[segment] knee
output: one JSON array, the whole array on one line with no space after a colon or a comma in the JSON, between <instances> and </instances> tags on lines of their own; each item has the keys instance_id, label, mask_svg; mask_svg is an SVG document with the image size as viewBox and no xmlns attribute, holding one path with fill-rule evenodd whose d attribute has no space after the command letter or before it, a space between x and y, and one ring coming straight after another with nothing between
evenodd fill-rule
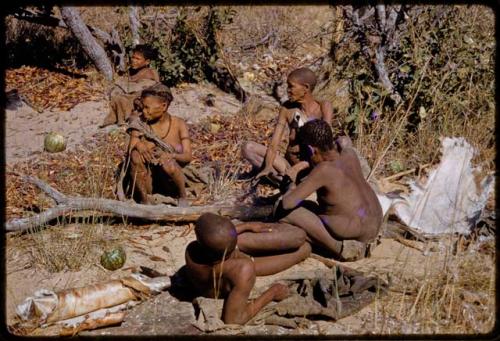
<instances>
[{"instance_id":1,"label":"knee","mask_svg":"<svg viewBox=\"0 0 500 341\"><path fill-rule=\"evenodd\" d=\"M132 165L136 166L143 165L142 157L141 156L138 151L134 149L131 153L130 156L131 161Z\"/></svg>"},{"instance_id":2,"label":"knee","mask_svg":"<svg viewBox=\"0 0 500 341\"><path fill-rule=\"evenodd\" d=\"M307 233L303 230L298 228L296 232L296 238L300 243L301 244L308 244L306 243Z\"/></svg>"},{"instance_id":3,"label":"knee","mask_svg":"<svg viewBox=\"0 0 500 341\"><path fill-rule=\"evenodd\" d=\"M255 142L250 141L246 141L242 144L241 148L241 152L242 156L246 159L250 158L254 153L255 155Z\"/></svg>"},{"instance_id":4,"label":"knee","mask_svg":"<svg viewBox=\"0 0 500 341\"><path fill-rule=\"evenodd\" d=\"M308 242L304 242L304 243L300 248L300 252L302 257L300 258L303 260L309 257L311 253L312 249L310 244Z\"/></svg>"},{"instance_id":5,"label":"knee","mask_svg":"<svg viewBox=\"0 0 500 341\"><path fill-rule=\"evenodd\" d=\"M176 161L171 159L164 162L163 163L163 168L165 172L169 175L174 175L180 172L180 168L176 162Z\"/></svg>"}]
</instances>

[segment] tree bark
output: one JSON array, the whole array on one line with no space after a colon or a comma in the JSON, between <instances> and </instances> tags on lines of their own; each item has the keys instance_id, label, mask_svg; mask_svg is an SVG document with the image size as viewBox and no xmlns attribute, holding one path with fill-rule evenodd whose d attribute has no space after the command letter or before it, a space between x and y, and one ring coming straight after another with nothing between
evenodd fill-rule
<instances>
[{"instance_id":1,"label":"tree bark","mask_svg":"<svg viewBox=\"0 0 500 341\"><path fill-rule=\"evenodd\" d=\"M111 80L113 79L113 73L111 64L107 57L106 53L102 47L97 42L81 18L78 10L76 7L68 6L63 6L61 9L61 15L64 21L81 44L84 51L94 63L99 71L104 75L106 79Z\"/></svg>"},{"instance_id":2,"label":"tree bark","mask_svg":"<svg viewBox=\"0 0 500 341\"><path fill-rule=\"evenodd\" d=\"M130 6L129 9L129 16L130 26L132 37L132 46L134 47L139 44L140 44L140 40L139 31L140 24L137 6Z\"/></svg>"},{"instance_id":3,"label":"tree bark","mask_svg":"<svg viewBox=\"0 0 500 341\"><path fill-rule=\"evenodd\" d=\"M263 219L269 217L272 212L272 206L227 206L217 205L195 206L183 208L175 207L170 207L163 205L146 205L109 199L97 198L73 197L67 196L59 192L46 183L36 178L28 176L21 177L26 181L35 184L50 197L55 200L58 205L32 217L12 219L5 224L5 229L7 232L20 231L25 231L35 227L42 226L56 218L68 215L77 211L91 210L101 212L107 212L117 216L124 216L154 221L164 221L177 222L181 221L190 222L194 221L202 214L206 212L210 212L225 216L242 220L259 219Z\"/></svg>"}]
</instances>

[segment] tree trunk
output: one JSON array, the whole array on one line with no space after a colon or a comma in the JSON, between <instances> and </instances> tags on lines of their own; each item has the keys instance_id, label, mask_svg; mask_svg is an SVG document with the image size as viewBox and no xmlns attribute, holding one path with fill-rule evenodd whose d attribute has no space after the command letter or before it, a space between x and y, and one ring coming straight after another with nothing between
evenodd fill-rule
<instances>
[{"instance_id":1,"label":"tree trunk","mask_svg":"<svg viewBox=\"0 0 500 341\"><path fill-rule=\"evenodd\" d=\"M61 9L61 14L64 21L71 30L82 46L83 49L94 63L99 71L104 75L106 79L111 80L113 79L113 73L111 64L107 57L106 53L102 47L97 42L81 18L78 10L76 7L64 6Z\"/></svg>"},{"instance_id":2,"label":"tree trunk","mask_svg":"<svg viewBox=\"0 0 500 341\"><path fill-rule=\"evenodd\" d=\"M130 26L132 37L132 46L134 47L140 43L139 29L140 25L139 17L138 13L137 6L130 6L129 9L129 16Z\"/></svg>"}]
</instances>

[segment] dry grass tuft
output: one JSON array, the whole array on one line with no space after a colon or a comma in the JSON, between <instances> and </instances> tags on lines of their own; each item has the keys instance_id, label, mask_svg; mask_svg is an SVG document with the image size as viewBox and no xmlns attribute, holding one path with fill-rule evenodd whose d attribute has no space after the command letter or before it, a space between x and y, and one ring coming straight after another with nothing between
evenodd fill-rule
<instances>
[{"instance_id":1,"label":"dry grass tuft","mask_svg":"<svg viewBox=\"0 0 500 341\"><path fill-rule=\"evenodd\" d=\"M494 247L494 238L483 242L478 241L470 246L469 250L453 253L453 242L446 246L439 252L433 252L427 255L424 261L423 269L417 274L418 265L408 263L407 255L402 253L394 262L391 277L393 281L390 295L379 299L375 306L373 325L373 333L380 334L454 334L487 333L491 331L495 322L495 259L490 253L478 252L478 248ZM442 246L445 241L440 240Z\"/></svg>"},{"instance_id":2,"label":"dry grass tuft","mask_svg":"<svg viewBox=\"0 0 500 341\"><path fill-rule=\"evenodd\" d=\"M67 224L63 222L58 225L54 226L49 229L39 229L30 231L29 236L32 242L28 249L32 259L32 263L50 272L73 271L79 271L82 267L86 267L90 264L98 263L100 254L108 243L104 238L103 229L108 227L91 223L71 225L74 227L69 229Z\"/></svg>"}]
</instances>

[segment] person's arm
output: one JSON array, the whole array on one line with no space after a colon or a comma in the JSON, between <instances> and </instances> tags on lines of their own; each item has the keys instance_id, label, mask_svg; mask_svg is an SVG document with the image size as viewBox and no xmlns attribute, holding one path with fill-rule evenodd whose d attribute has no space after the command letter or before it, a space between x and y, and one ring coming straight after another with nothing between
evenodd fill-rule
<instances>
[{"instance_id":1,"label":"person's arm","mask_svg":"<svg viewBox=\"0 0 500 341\"><path fill-rule=\"evenodd\" d=\"M179 139L181 140L182 152L180 153L163 153L165 159L173 159L180 162L185 163L189 163L192 159L192 152L191 143L187 126L185 122L181 120L179 124Z\"/></svg>"},{"instance_id":2,"label":"person's arm","mask_svg":"<svg viewBox=\"0 0 500 341\"><path fill-rule=\"evenodd\" d=\"M188 129L186 124L184 121L180 121L179 137L180 137L182 148L182 153L177 154L177 153L173 155L173 158L177 161L179 161L183 163L189 163L192 159L192 153L191 142Z\"/></svg>"},{"instance_id":3,"label":"person's arm","mask_svg":"<svg viewBox=\"0 0 500 341\"><path fill-rule=\"evenodd\" d=\"M142 158L144 163L145 161L149 162L152 160L153 156L151 152L146 145L141 142L140 137L141 135L139 131L135 130L131 130L129 131L131 138L130 136L130 140L128 150L129 154L135 149L138 151Z\"/></svg>"},{"instance_id":4,"label":"person's arm","mask_svg":"<svg viewBox=\"0 0 500 341\"><path fill-rule=\"evenodd\" d=\"M238 234L249 231L257 233L262 232L271 232L272 230L272 224L268 223L258 222L244 222L235 226L235 228Z\"/></svg>"},{"instance_id":5,"label":"person's arm","mask_svg":"<svg viewBox=\"0 0 500 341\"><path fill-rule=\"evenodd\" d=\"M327 179L328 177L324 170L324 166L318 164L312 171L306 179L294 188L291 188L286 192L281 201L282 208L285 210L290 210L296 207L311 194L316 191L323 186L326 177Z\"/></svg>"},{"instance_id":6,"label":"person's arm","mask_svg":"<svg viewBox=\"0 0 500 341\"><path fill-rule=\"evenodd\" d=\"M253 263L243 263L242 266L238 266L237 270L232 269L230 274L226 277L232 284L232 289L224 303L222 319L226 324L244 324L252 318L265 306L273 300L282 300L289 296L289 288L282 284L275 284L268 289L260 296L256 299L248 302L249 295L255 283L256 276Z\"/></svg>"},{"instance_id":7,"label":"person's arm","mask_svg":"<svg viewBox=\"0 0 500 341\"><path fill-rule=\"evenodd\" d=\"M330 101L322 101L320 104L321 111L322 113L322 117L324 121L331 125L332 124L333 114L333 109L332 105Z\"/></svg>"},{"instance_id":8,"label":"person's arm","mask_svg":"<svg viewBox=\"0 0 500 341\"><path fill-rule=\"evenodd\" d=\"M281 108L279 115L277 124L274 131L271 142L266 152L263 165L263 170L259 172L256 176L256 178L259 178L270 173L273 168L273 164L276 157L277 150L283 136L283 133L288 122L287 115L288 117L288 110L285 108Z\"/></svg>"}]
</instances>

